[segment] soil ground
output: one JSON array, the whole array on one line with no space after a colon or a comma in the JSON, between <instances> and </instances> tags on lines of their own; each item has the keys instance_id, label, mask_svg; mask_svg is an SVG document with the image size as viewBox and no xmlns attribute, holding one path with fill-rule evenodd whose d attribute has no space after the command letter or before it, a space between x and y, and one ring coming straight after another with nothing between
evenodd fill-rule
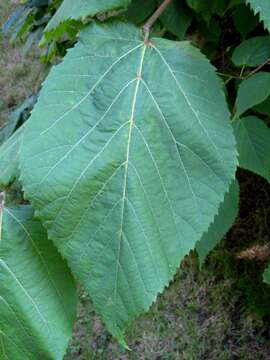
<instances>
[{"instance_id":1,"label":"soil ground","mask_svg":"<svg viewBox=\"0 0 270 360\"><path fill-rule=\"evenodd\" d=\"M192 254L186 258L170 286L152 307L149 313L137 319L127 333L128 344L133 351L127 351L118 346L106 331L99 317L95 313L91 301L84 292L80 290L80 301L76 325L65 360L220 360L248 359L253 360L270 360L270 287L262 283L262 272L269 258L270 228L270 186L262 179L250 173L242 171L237 174L241 185L241 199L239 215L235 225L208 258L204 267L199 271L196 255ZM8 121L8 115L15 106L20 104L26 96L37 88L37 79L41 68L37 50L24 57L21 45L11 46L6 35L0 34L0 120L2 124ZM17 1L8 0L0 2L0 25L5 20Z\"/></svg>"}]
</instances>

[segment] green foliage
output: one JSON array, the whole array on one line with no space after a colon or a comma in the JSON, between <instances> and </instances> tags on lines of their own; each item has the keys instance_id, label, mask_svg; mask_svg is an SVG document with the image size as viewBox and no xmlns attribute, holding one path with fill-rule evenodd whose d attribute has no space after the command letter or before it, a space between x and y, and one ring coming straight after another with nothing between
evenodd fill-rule
<instances>
[{"instance_id":1,"label":"green foliage","mask_svg":"<svg viewBox=\"0 0 270 360\"><path fill-rule=\"evenodd\" d=\"M237 47L235 49L232 56L232 60L235 65L239 67L243 65L253 67L260 65L266 61L270 58L270 36L263 36L259 37L254 37L250 39L244 41Z\"/></svg>"},{"instance_id":2,"label":"green foliage","mask_svg":"<svg viewBox=\"0 0 270 360\"><path fill-rule=\"evenodd\" d=\"M258 72L242 82L239 87L236 102L237 112L237 116L241 115L251 108L267 99L270 94L270 73L264 72Z\"/></svg>"},{"instance_id":3,"label":"green foliage","mask_svg":"<svg viewBox=\"0 0 270 360\"><path fill-rule=\"evenodd\" d=\"M239 166L243 168L251 171L256 173L265 178L270 182L270 129L263 121L258 118L254 116L249 116L234 121L233 124L235 134L237 142L237 146L239 154Z\"/></svg>"},{"instance_id":4,"label":"green foliage","mask_svg":"<svg viewBox=\"0 0 270 360\"><path fill-rule=\"evenodd\" d=\"M158 7L162 1L120 0L100 1L27 1L15 11L5 25L4 30L15 28L12 38L24 38L28 49L37 33L44 33L40 44L44 47L43 60L51 61L59 55L65 59L52 70L46 80L30 119L20 128L27 115L22 118L20 111L2 133L4 142L0 149L0 187L7 195L15 181L22 193L13 205L3 203L1 208L2 234L6 248L0 248L0 261L11 267L25 291L21 293L12 281L7 280L10 275L3 265L3 298L8 295L22 326L16 328L19 349L26 352L31 359L59 359L63 357L74 319L75 294L70 272L57 250L68 263L73 275L88 293L110 332L126 347L124 331L134 318L146 311L172 279L182 259L196 246L201 263L233 224L238 211L239 188L235 176L238 150L239 166L269 179L270 137L269 122L270 77L267 66L270 55L269 34L243 0L202 1L192 0L172 1L159 17L147 38L140 27ZM11 351L12 314L3 311L4 320L0 326L2 357L23 358L16 346ZM268 28L267 2L249 0L251 6ZM214 68L202 53L207 54L224 80L217 79ZM223 88L233 114L231 126ZM36 320L39 313L46 319L46 326ZM34 301L26 308L25 294ZM250 20L244 22L243 13L247 13ZM21 261L13 264L14 256ZM65 306L59 304L63 296ZM31 107L26 104L23 113ZM262 114L262 120L253 115Z\"/></svg>"},{"instance_id":5,"label":"green foliage","mask_svg":"<svg viewBox=\"0 0 270 360\"><path fill-rule=\"evenodd\" d=\"M50 21L46 27L45 31L50 31L54 29L64 22L71 20L79 20L102 13L127 7L131 1L129 0L93 0L89 1L85 0L77 0L76 2L72 0L64 0L54 16Z\"/></svg>"},{"instance_id":6,"label":"green foliage","mask_svg":"<svg viewBox=\"0 0 270 360\"><path fill-rule=\"evenodd\" d=\"M227 231L231 228L234 223L238 213L239 193L239 185L237 181L233 181L229 189L228 193L225 194L224 200L220 206L218 214L215 217L214 222L210 226L208 230L196 244L196 248L199 258L200 265L202 266L204 262L206 257L209 253L219 242L223 238Z\"/></svg>"},{"instance_id":7,"label":"green foliage","mask_svg":"<svg viewBox=\"0 0 270 360\"><path fill-rule=\"evenodd\" d=\"M259 13L260 17L260 18L264 23L265 27L270 31L270 2L267 0L246 0L247 3L250 4L251 8L253 9L255 13Z\"/></svg>"},{"instance_id":8,"label":"green foliage","mask_svg":"<svg viewBox=\"0 0 270 360\"><path fill-rule=\"evenodd\" d=\"M60 65L50 75L43 88L40 99L26 128L22 150L22 179L26 196L34 205L48 230L49 236L69 262L74 274L88 291L111 332L122 341L122 333L125 327L138 313L147 310L157 295L171 279L180 261L194 246L213 218L235 172L236 160L233 137L223 95L213 69L198 51L185 42L177 45L164 39L152 38L150 46L144 44L141 32L129 25L117 22L112 22L106 25L90 25L81 34L81 40ZM151 75L162 69L163 75L156 79ZM74 169L71 175L63 177L66 168ZM170 101L173 93L176 100Z\"/></svg>"},{"instance_id":9,"label":"green foliage","mask_svg":"<svg viewBox=\"0 0 270 360\"><path fill-rule=\"evenodd\" d=\"M2 203L0 223L1 234L0 257L0 277L1 281L0 296L0 306L1 324L0 337L1 341L0 354L1 359L19 360L24 359L62 359L65 353L68 342L71 335L76 312L76 294L73 281L65 263L60 257L53 245L48 241L46 233L40 222L33 218L33 210L30 205L9 206Z\"/></svg>"}]
</instances>

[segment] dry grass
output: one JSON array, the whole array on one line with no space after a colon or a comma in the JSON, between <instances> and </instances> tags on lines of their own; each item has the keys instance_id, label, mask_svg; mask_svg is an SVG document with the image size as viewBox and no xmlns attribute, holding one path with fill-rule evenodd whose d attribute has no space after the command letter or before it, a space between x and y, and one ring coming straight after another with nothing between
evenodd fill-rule
<instances>
[{"instance_id":1,"label":"dry grass","mask_svg":"<svg viewBox=\"0 0 270 360\"><path fill-rule=\"evenodd\" d=\"M31 93L35 90L41 69L41 65L39 61L39 53L37 49L26 56L23 55L22 44L18 43L12 46L10 43L8 35L4 34L0 31L0 125L5 123L11 110L22 101ZM4 23L15 6L18 1L5 1L0 1L0 27Z\"/></svg>"}]
</instances>

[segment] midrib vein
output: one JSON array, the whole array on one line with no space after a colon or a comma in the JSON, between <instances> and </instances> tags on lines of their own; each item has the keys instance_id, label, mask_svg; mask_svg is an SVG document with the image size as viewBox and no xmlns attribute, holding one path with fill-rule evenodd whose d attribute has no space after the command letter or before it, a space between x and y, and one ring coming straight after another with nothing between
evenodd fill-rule
<instances>
[{"instance_id":1,"label":"midrib vein","mask_svg":"<svg viewBox=\"0 0 270 360\"><path fill-rule=\"evenodd\" d=\"M125 204L127 184L128 169L130 153L130 146L132 134L132 130L135 123L134 119L136 104L138 93L140 83L142 78L142 74L143 66L147 45L144 45L142 51L139 68L137 75L136 85L132 102L132 107L131 112L129 129L128 134L127 147L127 151L125 164L124 175L124 182L122 200L121 218L120 222L119 243L117 254L116 269L115 283L114 290L114 303L116 303L117 293L118 276L120 261L120 257L122 241L123 231L124 214L125 210Z\"/></svg>"}]
</instances>

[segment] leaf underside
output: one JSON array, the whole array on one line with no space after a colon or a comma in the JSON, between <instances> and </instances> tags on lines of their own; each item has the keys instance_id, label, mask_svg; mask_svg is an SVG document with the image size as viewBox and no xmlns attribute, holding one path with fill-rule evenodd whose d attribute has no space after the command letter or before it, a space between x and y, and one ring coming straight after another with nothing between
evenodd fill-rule
<instances>
[{"instance_id":1,"label":"leaf underside","mask_svg":"<svg viewBox=\"0 0 270 360\"><path fill-rule=\"evenodd\" d=\"M232 226L234 223L238 213L239 195L239 185L236 179L231 184L228 193L225 194L224 200L220 206L218 214L215 217L214 222L210 226L208 230L196 245L196 249L198 254L200 265L204 265L203 264L207 256L224 236Z\"/></svg>"},{"instance_id":2,"label":"leaf underside","mask_svg":"<svg viewBox=\"0 0 270 360\"><path fill-rule=\"evenodd\" d=\"M96 15L107 11L111 11L127 7L130 4L131 0L75 0L64 0L54 16L50 21L45 29L45 33L51 31L56 28L62 23L69 20L80 20L87 17Z\"/></svg>"},{"instance_id":3,"label":"leaf underside","mask_svg":"<svg viewBox=\"0 0 270 360\"><path fill-rule=\"evenodd\" d=\"M27 125L22 147L22 177L26 197L31 200L55 244L68 261L73 272L91 296L98 311L113 335L124 344L123 332L126 326L139 314L147 310L157 296L171 280L181 260L202 236L213 219L234 175L237 163L234 138L223 94L213 68L199 51L186 42L176 42L155 38L147 45L143 42L141 31L128 24L110 22L102 25L93 24L83 29L78 45L68 53L63 63L53 70L45 84L38 103Z\"/></svg>"},{"instance_id":4,"label":"leaf underside","mask_svg":"<svg viewBox=\"0 0 270 360\"><path fill-rule=\"evenodd\" d=\"M20 360L24 359L35 360L61 360L64 356L69 339L71 335L76 313L76 290L70 272L51 242L47 238L46 232L39 221L33 219L33 209L27 204L26 206L6 207L1 211L0 218L0 317L0 358L4 360Z\"/></svg>"}]
</instances>

